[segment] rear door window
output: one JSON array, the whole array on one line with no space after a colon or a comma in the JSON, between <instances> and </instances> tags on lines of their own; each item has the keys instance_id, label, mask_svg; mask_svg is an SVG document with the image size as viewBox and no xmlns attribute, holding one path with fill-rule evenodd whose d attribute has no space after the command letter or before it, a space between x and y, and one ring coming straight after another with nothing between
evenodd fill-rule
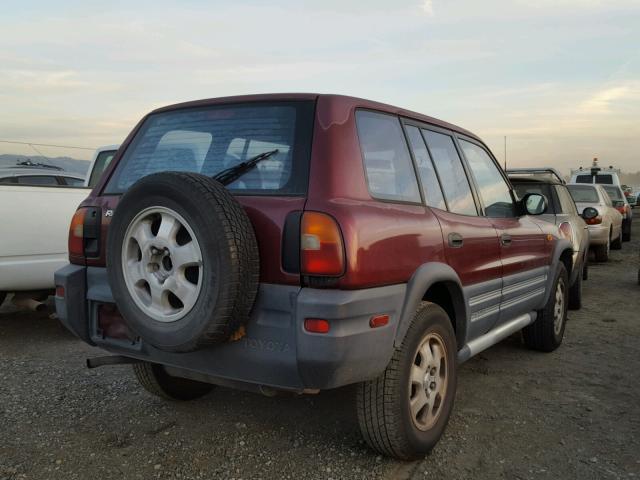
<instances>
[{"instance_id":1,"label":"rear door window","mask_svg":"<svg viewBox=\"0 0 640 480\"><path fill-rule=\"evenodd\" d=\"M446 206L440 184L420 130L414 126L407 126L406 129L410 147L413 153L424 192L426 201L429 206L441 209L446 209Z\"/></svg>"},{"instance_id":2,"label":"rear door window","mask_svg":"<svg viewBox=\"0 0 640 480\"><path fill-rule=\"evenodd\" d=\"M449 210L454 213L460 214L477 216L477 210L470 186L452 137L448 135L425 129L422 131L440 179Z\"/></svg>"},{"instance_id":3,"label":"rear door window","mask_svg":"<svg viewBox=\"0 0 640 480\"><path fill-rule=\"evenodd\" d=\"M484 206L486 216L493 218L507 218L515 216L515 209L509 186L502 175L499 169L484 148L471 142L461 139L460 143L465 157L477 184Z\"/></svg>"},{"instance_id":4,"label":"rear door window","mask_svg":"<svg viewBox=\"0 0 640 480\"><path fill-rule=\"evenodd\" d=\"M356 112L356 121L359 140L363 157L369 191L372 197L385 200L417 203L421 202L417 181L413 165L399 120L396 116L369 111L361 110Z\"/></svg>"}]
</instances>

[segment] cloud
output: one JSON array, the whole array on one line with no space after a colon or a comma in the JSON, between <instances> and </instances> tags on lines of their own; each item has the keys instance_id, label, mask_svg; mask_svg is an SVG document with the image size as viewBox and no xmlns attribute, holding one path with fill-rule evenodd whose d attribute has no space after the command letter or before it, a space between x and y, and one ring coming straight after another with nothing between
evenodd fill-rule
<instances>
[{"instance_id":1,"label":"cloud","mask_svg":"<svg viewBox=\"0 0 640 480\"><path fill-rule=\"evenodd\" d=\"M631 101L640 99L640 83L633 83L625 85L610 86L596 92L592 95L580 105L580 110L585 114L608 114L614 112L614 103L624 101Z\"/></svg>"},{"instance_id":2,"label":"cloud","mask_svg":"<svg viewBox=\"0 0 640 480\"><path fill-rule=\"evenodd\" d=\"M423 0L421 7L423 11L427 16L432 17L434 14L433 4L433 0Z\"/></svg>"}]
</instances>

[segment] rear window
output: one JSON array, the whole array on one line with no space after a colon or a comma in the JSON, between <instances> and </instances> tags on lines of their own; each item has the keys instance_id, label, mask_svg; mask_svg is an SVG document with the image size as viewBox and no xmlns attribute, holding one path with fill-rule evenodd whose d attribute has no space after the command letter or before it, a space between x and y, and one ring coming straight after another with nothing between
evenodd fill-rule
<instances>
[{"instance_id":1,"label":"rear window","mask_svg":"<svg viewBox=\"0 0 640 480\"><path fill-rule=\"evenodd\" d=\"M148 117L125 152L105 189L106 194L122 193L140 178L153 173L164 171L186 171L212 176L264 152L277 149L277 153L257 164L255 168L227 186L234 193L244 195L304 195L307 190L314 102L260 102L181 109L153 114Z\"/></svg>"},{"instance_id":2,"label":"rear window","mask_svg":"<svg viewBox=\"0 0 640 480\"><path fill-rule=\"evenodd\" d=\"M584 186L570 185L567 187L575 203L599 203L599 200L597 192L594 187Z\"/></svg>"},{"instance_id":3,"label":"rear window","mask_svg":"<svg viewBox=\"0 0 640 480\"><path fill-rule=\"evenodd\" d=\"M614 185L613 176L608 174L597 174L595 183L600 184ZM594 183L592 174L583 174L581 175L577 175L576 178L575 183L587 183L589 184Z\"/></svg>"},{"instance_id":4,"label":"rear window","mask_svg":"<svg viewBox=\"0 0 640 480\"><path fill-rule=\"evenodd\" d=\"M604 189L612 200L619 201L624 201L624 197L621 191L618 187L612 186L603 186Z\"/></svg>"}]
</instances>

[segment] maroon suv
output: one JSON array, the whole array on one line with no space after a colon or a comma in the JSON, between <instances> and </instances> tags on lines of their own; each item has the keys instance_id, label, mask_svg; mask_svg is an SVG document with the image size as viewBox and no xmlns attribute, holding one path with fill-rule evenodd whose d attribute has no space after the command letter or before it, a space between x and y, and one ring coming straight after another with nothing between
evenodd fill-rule
<instances>
[{"instance_id":1,"label":"maroon suv","mask_svg":"<svg viewBox=\"0 0 640 480\"><path fill-rule=\"evenodd\" d=\"M56 273L56 306L62 322L81 339L117 355L89 360L89 366L131 362L138 380L148 391L169 399L192 399L207 393L215 383L269 393L279 391L306 393L357 383L357 408L362 434L377 451L402 459L417 458L434 447L446 425L454 402L458 364L521 329L527 346L549 352L560 346L564 333L572 247L553 225L531 217L546 211L545 197L531 193L518 201L506 176L487 147L472 133L436 119L380 103L336 95L282 94L223 98L185 103L159 109L146 116L129 135L101 180L73 217L69 240L70 264Z\"/></svg>"}]
</instances>

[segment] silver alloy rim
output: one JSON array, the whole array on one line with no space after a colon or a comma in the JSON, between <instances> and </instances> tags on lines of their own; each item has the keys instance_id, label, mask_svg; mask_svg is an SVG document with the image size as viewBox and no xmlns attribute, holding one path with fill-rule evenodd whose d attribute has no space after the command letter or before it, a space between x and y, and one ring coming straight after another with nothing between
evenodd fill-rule
<instances>
[{"instance_id":1,"label":"silver alloy rim","mask_svg":"<svg viewBox=\"0 0 640 480\"><path fill-rule=\"evenodd\" d=\"M435 333L429 333L422 339L411 366L409 386L409 408L414 425L420 430L428 430L434 425L441 413L447 391L447 379L448 371L446 346L441 336Z\"/></svg>"},{"instance_id":2,"label":"silver alloy rim","mask_svg":"<svg viewBox=\"0 0 640 480\"><path fill-rule=\"evenodd\" d=\"M560 334L563 325L564 319L564 305L565 301L564 288L564 282L561 277L558 282L555 294L554 317L554 332L556 336Z\"/></svg>"},{"instance_id":3,"label":"silver alloy rim","mask_svg":"<svg viewBox=\"0 0 640 480\"><path fill-rule=\"evenodd\" d=\"M177 321L183 317L192 309L198 298L202 282L202 254L194 232L181 215L167 207L150 207L140 212L132 221L126 231L122 246L122 267L127 288L135 303L145 314L158 321L167 323Z\"/></svg>"}]
</instances>

